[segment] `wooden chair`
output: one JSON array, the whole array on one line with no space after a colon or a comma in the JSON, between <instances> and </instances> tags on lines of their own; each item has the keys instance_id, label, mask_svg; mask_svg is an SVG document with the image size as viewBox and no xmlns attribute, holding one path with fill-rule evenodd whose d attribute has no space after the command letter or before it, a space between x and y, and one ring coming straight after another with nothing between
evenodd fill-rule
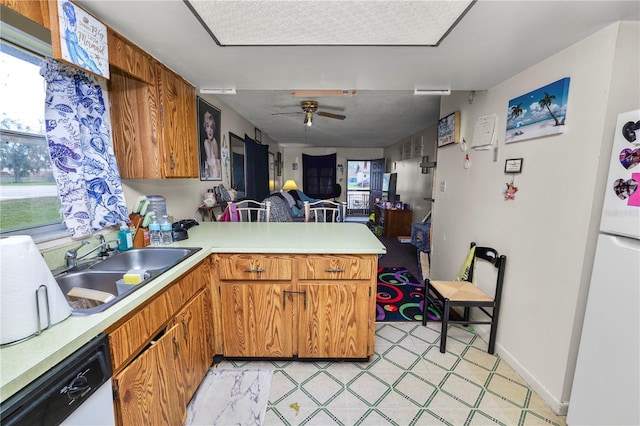
<instances>
[{"instance_id":1,"label":"wooden chair","mask_svg":"<svg viewBox=\"0 0 640 426\"><path fill-rule=\"evenodd\" d=\"M466 281L438 281L425 279L423 313L422 323L425 327L428 319L427 313L434 308L441 316L441 329L440 352L445 354L447 333L449 324L490 324L490 334L488 348L488 353L494 353L505 269L507 259L505 255L499 255L496 250L488 247L479 247L471 242L471 248L475 247L475 252L473 256ZM497 276L494 295L490 296L474 284L474 269L478 259L486 261L497 269ZM451 320L449 311L454 307L464 307L464 314L462 320ZM471 307L478 307L482 314L479 319L472 319L470 313ZM492 307L492 312L486 309Z\"/></svg>"},{"instance_id":2,"label":"wooden chair","mask_svg":"<svg viewBox=\"0 0 640 426\"><path fill-rule=\"evenodd\" d=\"M239 214L239 222L270 222L270 216L271 202L269 201L260 202L253 200L243 200L235 203L236 205L236 209Z\"/></svg>"},{"instance_id":3,"label":"wooden chair","mask_svg":"<svg viewBox=\"0 0 640 426\"><path fill-rule=\"evenodd\" d=\"M305 222L309 222L313 221L318 222L344 222L346 215L346 202L337 202L329 200L321 200L314 202L304 201Z\"/></svg>"}]
</instances>

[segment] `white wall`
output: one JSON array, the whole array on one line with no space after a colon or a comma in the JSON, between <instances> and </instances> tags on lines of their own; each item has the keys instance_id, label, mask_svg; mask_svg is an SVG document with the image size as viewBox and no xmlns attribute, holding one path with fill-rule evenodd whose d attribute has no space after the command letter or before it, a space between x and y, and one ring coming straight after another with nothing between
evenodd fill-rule
<instances>
[{"instance_id":1,"label":"white wall","mask_svg":"<svg viewBox=\"0 0 640 426\"><path fill-rule=\"evenodd\" d=\"M413 223L421 221L432 207L431 201L434 176L436 176L436 170L431 168L428 174L423 174L419 165L423 161L421 157L406 159L401 159L399 151L399 147L408 140L422 137L423 143L423 155L428 156L430 162L436 161L437 133L437 125L433 125L420 132L394 144L384 149L386 164L386 172L397 172L397 186L396 191L401 197L401 201L410 205L412 212Z\"/></svg>"},{"instance_id":2,"label":"white wall","mask_svg":"<svg viewBox=\"0 0 640 426\"><path fill-rule=\"evenodd\" d=\"M175 220L186 218L195 218L200 221L201 217L196 208L202 204L203 196L208 189L223 183L226 188L230 188L230 171L223 170L223 181L201 181L197 179L129 179L123 180L123 186L128 208L133 209L133 204L139 195L162 195L166 198L168 214L173 216ZM253 139L255 132L255 126L229 107L217 97L212 95L202 95L203 99L221 110L221 137L227 137L227 144L229 131L243 138L245 133ZM269 151L276 153L278 149L277 144L267 135L263 132L262 137L263 143L270 146ZM276 187L280 184L276 175Z\"/></svg>"},{"instance_id":3,"label":"white wall","mask_svg":"<svg viewBox=\"0 0 640 426\"><path fill-rule=\"evenodd\" d=\"M452 94L441 101L441 117L461 110L461 132L470 144L476 117L497 113L498 160L493 162L494 152L470 150L471 168L463 169L464 154L456 144L439 148L433 226L432 278L451 278L457 273L471 241L494 247L508 258L497 347L498 354L520 373L557 413L565 414L574 370L585 295L589 281L600 215L605 172L612 141L612 130L617 113L638 108L639 97L622 105L613 98L612 89L623 82L611 82L619 65L614 59L618 34L617 23L560 52L484 93L478 93L473 105L468 104L468 92ZM504 143L508 100L564 77L570 78L565 134L508 144ZM515 176L515 185L519 188L515 200L505 201L502 192L510 178L504 174L504 161L508 158L524 158L522 174ZM637 58L638 46L637 22L630 31L621 32L623 43ZM626 81L638 94L638 65L626 73L634 81ZM439 182L446 182L446 192L439 192Z\"/></svg>"}]
</instances>

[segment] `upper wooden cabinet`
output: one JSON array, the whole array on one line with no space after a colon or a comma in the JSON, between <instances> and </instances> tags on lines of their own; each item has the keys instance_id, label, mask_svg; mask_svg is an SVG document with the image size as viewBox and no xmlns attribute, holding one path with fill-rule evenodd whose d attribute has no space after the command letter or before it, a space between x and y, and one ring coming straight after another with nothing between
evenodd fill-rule
<instances>
[{"instance_id":1,"label":"upper wooden cabinet","mask_svg":"<svg viewBox=\"0 0 640 426\"><path fill-rule=\"evenodd\" d=\"M154 65L151 56L130 42L120 34L108 28L108 42L109 64L151 85L155 85L155 78Z\"/></svg>"},{"instance_id":2,"label":"upper wooden cabinet","mask_svg":"<svg viewBox=\"0 0 640 426\"><path fill-rule=\"evenodd\" d=\"M120 35L109 29L109 54L111 65L111 78L109 82L109 94L111 105L112 132L115 152L121 177L135 179L179 178L198 177L198 152L196 128L195 95L195 88L170 70Z\"/></svg>"},{"instance_id":3,"label":"upper wooden cabinet","mask_svg":"<svg viewBox=\"0 0 640 426\"><path fill-rule=\"evenodd\" d=\"M169 69L160 64L158 89L158 93L162 142L162 153L163 177L198 177L198 149L196 131L195 88Z\"/></svg>"},{"instance_id":4,"label":"upper wooden cabinet","mask_svg":"<svg viewBox=\"0 0 640 426\"><path fill-rule=\"evenodd\" d=\"M0 4L4 5L22 15L48 29L50 28L50 23L49 6L47 1L29 0L0 0Z\"/></svg>"}]
</instances>

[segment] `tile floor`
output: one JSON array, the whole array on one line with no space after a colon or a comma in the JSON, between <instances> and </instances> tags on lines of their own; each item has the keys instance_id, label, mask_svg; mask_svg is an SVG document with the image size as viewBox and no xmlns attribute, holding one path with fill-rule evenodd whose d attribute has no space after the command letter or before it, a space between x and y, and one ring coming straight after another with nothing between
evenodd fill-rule
<instances>
[{"instance_id":1,"label":"tile floor","mask_svg":"<svg viewBox=\"0 0 640 426\"><path fill-rule=\"evenodd\" d=\"M446 354L439 353L437 323L424 327L418 322L388 322L377 324L375 354L368 363L346 362L244 361L223 360L217 368L270 368L274 371L266 417L265 426L278 425L399 425L535 425L542 424L565 425L565 417L557 416L503 360L486 352L486 343L475 334L459 326L453 326L449 333Z\"/></svg>"}]
</instances>

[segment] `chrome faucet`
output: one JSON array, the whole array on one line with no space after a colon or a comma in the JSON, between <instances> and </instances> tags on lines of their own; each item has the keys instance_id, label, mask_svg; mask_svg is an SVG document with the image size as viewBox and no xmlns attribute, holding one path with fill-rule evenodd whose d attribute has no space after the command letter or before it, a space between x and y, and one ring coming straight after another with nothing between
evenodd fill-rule
<instances>
[{"instance_id":1,"label":"chrome faucet","mask_svg":"<svg viewBox=\"0 0 640 426\"><path fill-rule=\"evenodd\" d=\"M90 254L94 252L99 249L103 249L100 254L100 256L108 256L107 252L113 250L108 244L115 243L119 243L119 239L113 239L108 241L104 241L104 237L101 235L96 236L100 241L98 245L86 253L79 257L77 255L78 250L84 245L89 244L89 240L83 240L80 245L74 249L69 249L65 254L66 265L68 269L77 266L77 261L81 260L85 258Z\"/></svg>"}]
</instances>

